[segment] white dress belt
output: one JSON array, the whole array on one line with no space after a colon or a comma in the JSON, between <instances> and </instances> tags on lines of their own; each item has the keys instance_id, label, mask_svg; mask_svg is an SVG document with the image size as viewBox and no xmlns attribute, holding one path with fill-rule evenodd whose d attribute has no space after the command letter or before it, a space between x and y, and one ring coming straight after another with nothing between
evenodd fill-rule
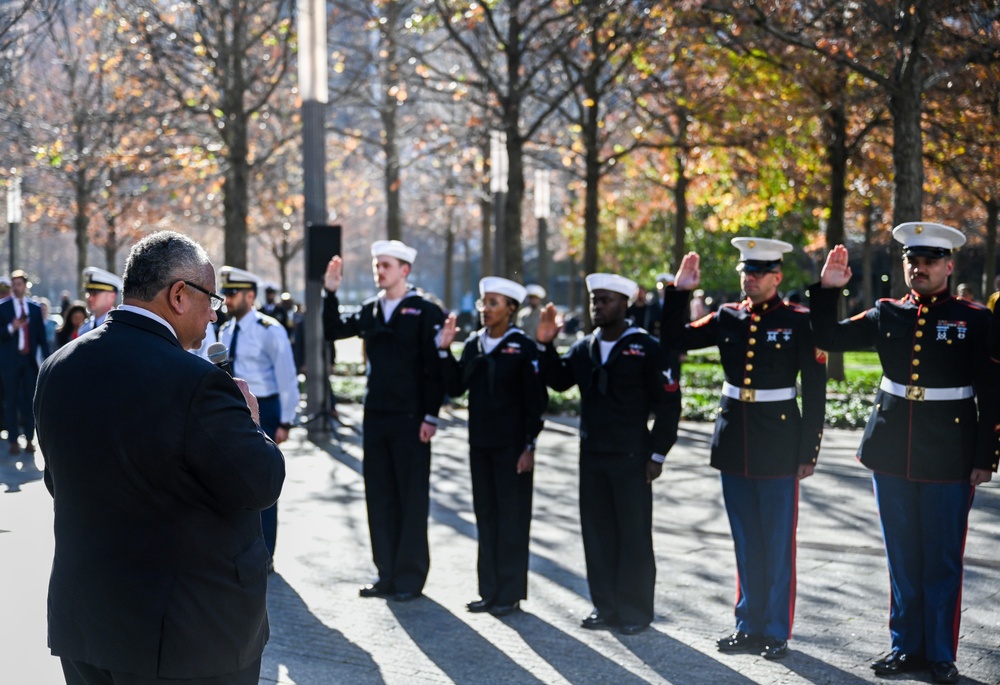
<instances>
[{"instance_id":1,"label":"white dress belt","mask_svg":"<svg viewBox=\"0 0 1000 685\"><path fill-rule=\"evenodd\" d=\"M741 388L724 381L722 388L722 395L727 397L745 402L770 402L790 400L795 398L797 393L795 387L772 389L767 389Z\"/></svg>"},{"instance_id":2,"label":"white dress belt","mask_svg":"<svg viewBox=\"0 0 1000 685\"><path fill-rule=\"evenodd\" d=\"M916 401L927 401L960 400L974 397L974 390L972 386L968 386L941 388L927 388L920 386L899 384L883 377L880 383L880 389L892 395Z\"/></svg>"}]
</instances>

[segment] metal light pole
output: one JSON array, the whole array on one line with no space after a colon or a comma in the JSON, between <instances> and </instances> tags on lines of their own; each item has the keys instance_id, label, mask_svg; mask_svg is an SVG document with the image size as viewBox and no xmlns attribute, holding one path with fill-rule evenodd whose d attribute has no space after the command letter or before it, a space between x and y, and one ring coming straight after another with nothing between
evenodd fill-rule
<instances>
[{"instance_id":1,"label":"metal light pole","mask_svg":"<svg viewBox=\"0 0 1000 685\"><path fill-rule=\"evenodd\" d=\"M506 194L508 190L508 179L509 163L506 146L506 136L505 132L493 130L490 134L490 185L493 198L494 220L494 274L504 277L510 276L507 272L505 241L506 230L504 225L505 219L504 205Z\"/></svg>"},{"instance_id":2,"label":"metal light pole","mask_svg":"<svg viewBox=\"0 0 1000 685\"><path fill-rule=\"evenodd\" d=\"M307 411L309 416L317 416L330 392L329 369L325 367L321 318L322 300L322 275L316 278L309 274L311 264L310 227L325 225L327 220L326 195L324 117L328 99L326 39L327 29L325 0L298 0L297 10L299 47L298 75L303 129L303 187L306 240L304 254L306 269L305 295L307 323L305 333ZM326 416L322 420L309 422L309 433L311 437L325 434L327 430Z\"/></svg>"},{"instance_id":3,"label":"metal light pole","mask_svg":"<svg viewBox=\"0 0 1000 685\"><path fill-rule=\"evenodd\" d=\"M7 219L9 230L9 273L20 267L19 263L18 242L18 229L22 218L21 199L21 177L15 173L7 182L6 204L7 210Z\"/></svg>"},{"instance_id":4,"label":"metal light pole","mask_svg":"<svg viewBox=\"0 0 1000 685\"><path fill-rule=\"evenodd\" d=\"M546 169L536 169L534 176L534 213L537 223L538 239L538 283L543 287L549 290L548 275L548 253L547 249L548 231L548 220L550 216L550 171Z\"/></svg>"}]
</instances>

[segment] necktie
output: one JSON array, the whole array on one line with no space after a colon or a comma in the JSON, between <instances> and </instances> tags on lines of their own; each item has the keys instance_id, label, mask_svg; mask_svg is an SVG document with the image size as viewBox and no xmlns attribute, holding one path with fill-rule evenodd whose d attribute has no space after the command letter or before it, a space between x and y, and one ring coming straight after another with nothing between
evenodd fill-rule
<instances>
[{"instance_id":1,"label":"necktie","mask_svg":"<svg viewBox=\"0 0 1000 685\"><path fill-rule=\"evenodd\" d=\"M239 324L235 324L233 335L231 342L229 352L229 357L230 369L235 377L236 376L235 365L238 338L240 329Z\"/></svg>"},{"instance_id":2,"label":"necktie","mask_svg":"<svg viewBox=\"0 0 1000 685\"><path fill-rule=\"evenodd\" d=\"M20 337L19 352L22 354L28 354L30 351L29 330L27 325L20 329ZM27 321L28 313L23 298L18 300L20 310L19 317L23 317Z\"/></svg>"}]
</instances>

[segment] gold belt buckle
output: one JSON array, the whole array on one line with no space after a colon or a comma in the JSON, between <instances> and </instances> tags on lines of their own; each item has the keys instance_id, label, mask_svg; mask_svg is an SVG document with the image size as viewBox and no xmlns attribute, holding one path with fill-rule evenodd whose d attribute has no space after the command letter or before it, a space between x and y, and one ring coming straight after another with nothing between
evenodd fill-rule
<instances>
[{"instance_id":1,"label":"gold belt buckle","mask_svg":"<svg viewBox=\"0 0 1000 685\"><path fill-rule=\"evenodd\" d=\"M756 402L756 389L752 388L740 388L740 400L744 402Z\"/></svg>"},{"instance_id":2,"label":"gold belt buckle","mask_svg":"<svg viewBox=\"0 0 1000 685\"><path fill-rule=\"evenodd\" d=\"M920 386L908 385L906 387L906 397L908 400L919 401L924 401L925 397L925 388Z\"/></svg>"}]
</instances>

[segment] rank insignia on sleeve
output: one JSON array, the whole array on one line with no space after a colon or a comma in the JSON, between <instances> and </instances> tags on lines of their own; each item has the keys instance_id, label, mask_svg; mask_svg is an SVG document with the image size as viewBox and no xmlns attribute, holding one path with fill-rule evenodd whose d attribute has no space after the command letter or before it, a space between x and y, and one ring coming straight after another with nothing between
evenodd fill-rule
<instances>
[{"instance_id":1,"label":"rank insignia on sleeve","mask_svg":"<svg viewBox=\"0 0 1000 685\"><path fill-rule=\"evenodd\" d=\"M676 392L679 388L679 382L673 379L671 369L667 369L662 372L664 379L664 389L668 392Z\"/></svg>"},{"instance_id":2,"label":"rank insignia on sleeve","mask_svg":"<svg viewBox=\"0 0 1000 685\"><path fill-rule=\"evenodd\" d=\"M815 358L818 363L822 364L826 364L828 357L827 352L819 348L814 348Z\"/></svg>"}]
</instances>

